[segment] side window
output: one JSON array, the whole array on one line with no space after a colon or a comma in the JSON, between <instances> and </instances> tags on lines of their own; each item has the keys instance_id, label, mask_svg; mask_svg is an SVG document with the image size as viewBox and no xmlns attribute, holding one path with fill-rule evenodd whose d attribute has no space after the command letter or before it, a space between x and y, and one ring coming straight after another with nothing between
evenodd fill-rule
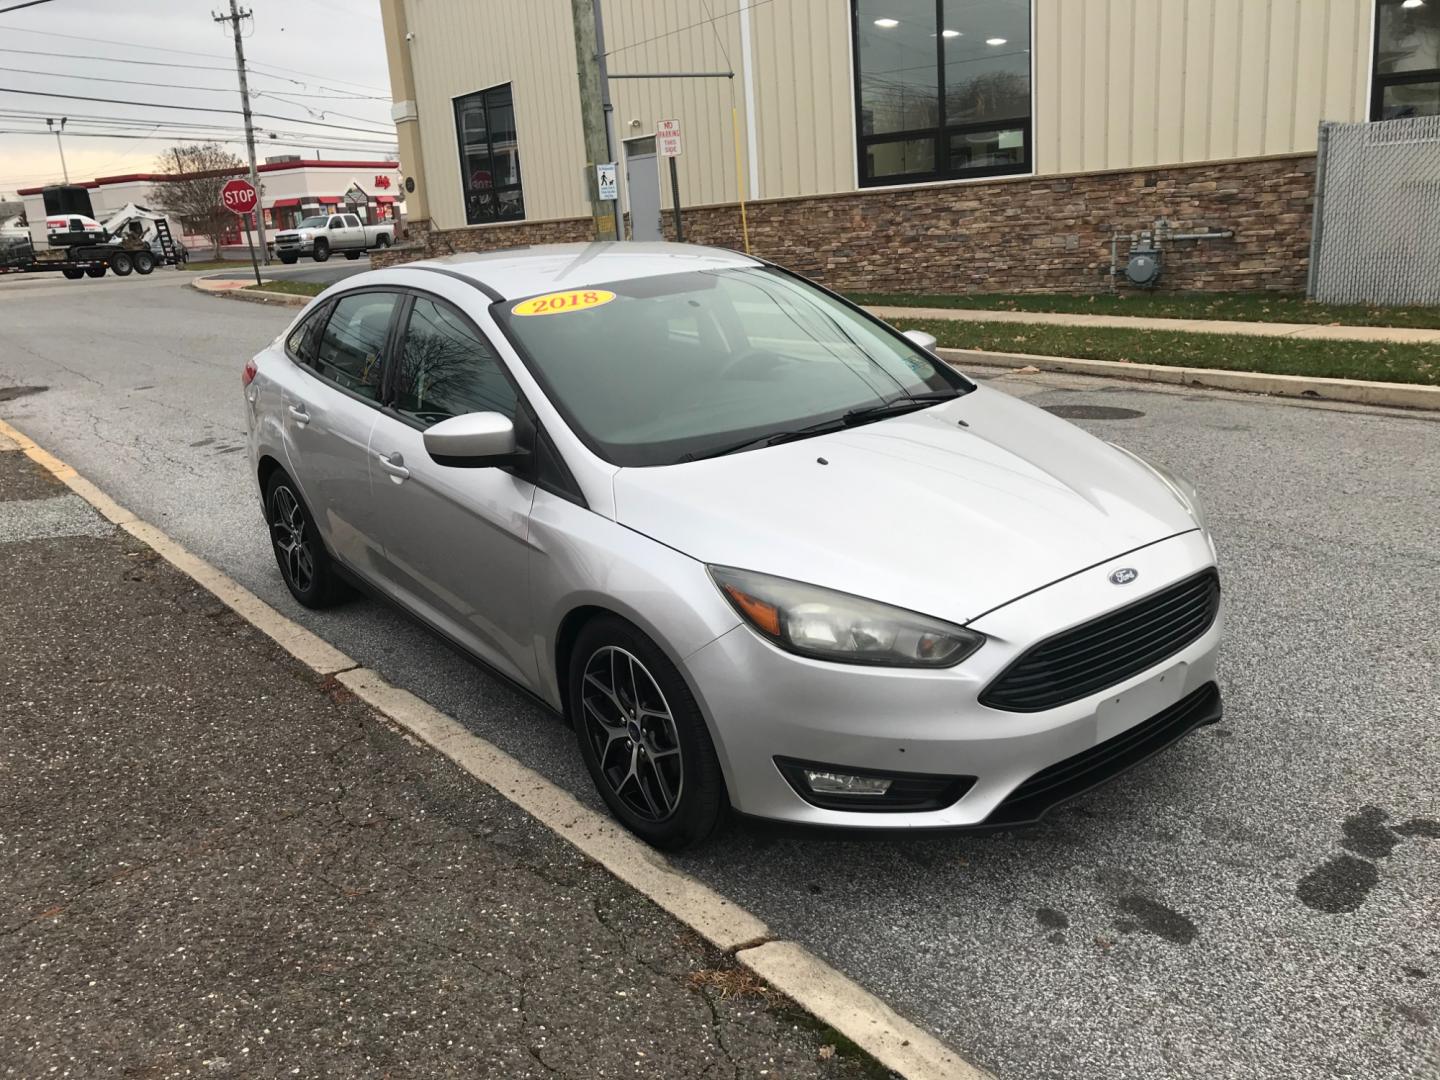
<instances>
[{"instance_id":1,"label":"side window","mask_svg":"<svg viewBox=\"0 0 1440 1080\"><path fill-rule=\"evenodd\" d=\"M327 226L331 229L342 228L344 223L342 216L336 215L330 218Z\"/></svg>"},{"instance_id":2,"label":"side window","mask_svg":"<svg viewBox=\"0 0 1440 1080\"><path fill-rule=\"evenodd\" d=\"M452 307L421 297L414 301L395 378L394 406L398 412L427 426L449 417L472 412L495 411L512 417L516 414L517 394L504 373L501 359Z\"/></svg>"},{"instance_id":3,"label":"side window","mask_svg":"<svg viewBox=\"0 0 1440 1080\"><path fill-rule=\"evenodd\" d=\"M373 401L379 401L383 366L383 351L391 320L399 295L387 292L364 292L344 296L336 302L332 314L319 337L313 365L322 376L342 387Z\"/></svg>"},{"instance_id":4,"label":"side window","mask_svg":"<svg viewBox=\"0 0 1440 1080\"><path fill-rule=\"evenodd\" d=\"M344 218L345 225L352 228L360 226L359 218L354 215L345 215Z\"/></svg>"},{"instance_id":5,"label":"side window","mask_svg":"<svg viewBox=\"0 0 1440 1080\"><path fill-rule=\"evenodd\" d=\"M330 305L323 305L296 326L287 339L286 344L287 351L295 358L307 365L313 365L320 332L324 326Z\"/></svg>"}]
</instances>

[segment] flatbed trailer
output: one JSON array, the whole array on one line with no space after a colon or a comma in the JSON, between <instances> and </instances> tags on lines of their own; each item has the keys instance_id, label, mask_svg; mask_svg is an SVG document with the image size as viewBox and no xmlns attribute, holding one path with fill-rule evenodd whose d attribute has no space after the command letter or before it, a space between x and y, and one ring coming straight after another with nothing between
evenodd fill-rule
<instances>
[{"instance_id":1,"label":"flatbed trailer","mask_svg":"<svg viewBox=\"0 0 1440 1080\"><path fill-rule=\"evenodd\" d=\"M0 265L0 273L35 273L58 272L68 279L75 280L85 277L100 278L110 271L121 277L134 273L146 275L152 272L160 261L149 249L129 250L120 245L107 243L79 245L18 254L8 264Z\"/></svg>"}]
</instances>

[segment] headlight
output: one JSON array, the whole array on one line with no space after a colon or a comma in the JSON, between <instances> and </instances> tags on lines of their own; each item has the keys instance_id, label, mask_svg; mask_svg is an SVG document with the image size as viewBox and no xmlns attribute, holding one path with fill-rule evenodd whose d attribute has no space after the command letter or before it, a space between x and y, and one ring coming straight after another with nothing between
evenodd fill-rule
<instances>
[{"instance_id":1,"label":"headlight","mask_svg":"<svg viewBox=\"0 0 1440 1080\"><path fill-rule=\"evenodd\" d=\"M828 589L739 569L709 566L710 575L735 609L752 627L779 647L800 655L828 661L883 666L940 668L954 666L977 650L985 640L982 634L916 613Z\"/></svg>"}]
</instances>

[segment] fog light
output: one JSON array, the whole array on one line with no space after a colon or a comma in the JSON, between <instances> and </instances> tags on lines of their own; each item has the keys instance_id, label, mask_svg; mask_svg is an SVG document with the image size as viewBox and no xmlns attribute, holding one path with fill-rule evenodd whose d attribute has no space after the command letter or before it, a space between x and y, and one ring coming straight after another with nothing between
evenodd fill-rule
<instances>
[{"instance_id":1,"label":"fog light","mask_svg":"<svg viewBox=\"0 0 1440 1080\"><path fill-rule=\"evenodd\" d=\"M885 795L890 789L892 781L888 778L857 775L807 769L803 771L806 782L811 791L820 794L831 794L880 797Z\"/></svg>"}]
</instances>

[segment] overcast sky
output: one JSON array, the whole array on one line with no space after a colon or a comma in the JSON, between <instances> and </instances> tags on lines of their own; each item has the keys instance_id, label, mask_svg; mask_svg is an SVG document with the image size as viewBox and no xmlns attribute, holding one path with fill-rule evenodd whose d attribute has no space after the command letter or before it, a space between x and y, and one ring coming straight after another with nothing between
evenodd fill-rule
<instances>
[{"instance_id":1,"label":"overcast sky","mask_svg":"<svg viewBox=\"0 0 1440 1080\"><path fill-rule=\"evenodd\" d=\"M18 189L62 180L56 139L46 131L45 117L68 117L63 150L72 181L156 169L156 157L176 142L197 142L209 133L243 159L245 152L230 24L212 22L212 11L229 8L229 0L53 0L0 16L0 118L0 197L10 197ZM257 158L288 153L334 158L393 157L394 144L383 37L377 0L244 0L255 16L244 25L253 111L289 119L257 118ZM209 106L237 113L188 111L112 103L118 100L168 105ZM87 101L19 94L19 90L107 99ZM332 127L303 124L300 120L321 120ZM193 125L216 125L230 130L211 130ZM0 0L1 9L20 0Z\"/></svg>"}]
</instances>

